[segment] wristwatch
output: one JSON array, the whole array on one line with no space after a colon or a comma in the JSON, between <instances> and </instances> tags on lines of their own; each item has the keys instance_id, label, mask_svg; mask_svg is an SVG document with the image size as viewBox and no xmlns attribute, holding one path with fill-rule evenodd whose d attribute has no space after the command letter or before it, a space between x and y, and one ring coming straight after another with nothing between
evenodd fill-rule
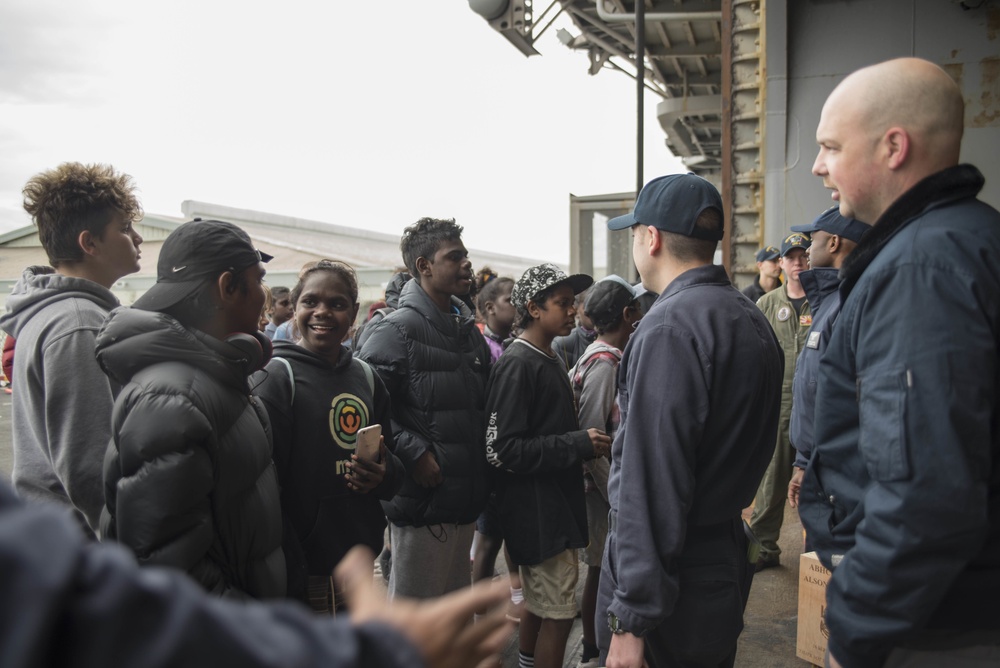
<instances>
[{"instance_id":1,"label":"wristwatch","mask_svg":"<svg viewBox=\"0 0 1000 668\"><path fill-rule=\"evenodd\" d=\"M620 619L613 613L609 611L608 616L608 626L612 634L618 635L626 633L628 632L622 627Z\"/></svg>"}]
</instances>

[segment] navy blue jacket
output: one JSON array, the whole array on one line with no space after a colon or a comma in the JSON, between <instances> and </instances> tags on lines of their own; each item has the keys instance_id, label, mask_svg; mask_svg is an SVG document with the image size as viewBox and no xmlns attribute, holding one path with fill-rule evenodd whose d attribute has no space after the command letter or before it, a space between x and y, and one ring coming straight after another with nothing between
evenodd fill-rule
<instances>
[{"instance_id":1,"label":"navy blue jacket","mask_svg":"<svg viewBox=\"0 0 1000 668\"><path fill-rule=\"evenodd\" d=\"M793 380L793 399L790 423L790 440L796 451L794 467L805 469L814 445L814 432L813 428L816 386L819 369L819 361L828 344L841 304L838 288L840 284L839 270L832 267L820 267L799 273L799 277L812 313L812 324L804 347L797 360Z\"/></svg>"},{"instance_id":2,"label":"navy blue jacket","mask_svg":"<svg viewBox=\"0 0 1000 668\"><path fill-rule=\"evenodd\" d=\"M668 285L639 324L625 350L619 369L619 405L622 419L612 447L609 498L614 518L601 579L607 578L615 594L608 608L630 632L641 636L657 627L674 609L681 587L691 531L735 521L751 502L774 451L785 359L771 326L759 309L734 287L722 266L709 265L687 270Z\"/></svg>"},{"instance_id":3,"label":"navy blue jacket","mask_svg":"<svg viewBox=\"0 0 1000 668\"><path fill-rule=\"evenodd\" d=\"M975 167L963 164L925 178L891 205L841 268L843 305L826 354L822 357L817 392L816 445L800 490L800 516L826 567L836 567L827 589L826 620L830 652L846 666L879 666L892 648L927 635L927 629L1000 630L1000 420L1000 212L975 199L985 180Z\"/></svg>"},{"instance_id":4,"label":"navy blue jacket","mask_svg":"<svg viewBox=\"0 0 1000 668\"><path fill-rule=\"evenodd\" d=\"M294 602L234 602L206 596L196 583L178 569L157 567L139 568L131 554L117 545L86 540L78 525L56 507L47 504L23 505L5 482L0 482L0 653L4 666L60 666L71 668L115 666L121 668L158 667L211 668L218 666L269 668L322 665L330 668L409 667L425 665L415 648L398 630L374 621L353 627L344 617L335 620L319 618Z\"/></svg>"}]
</instances>

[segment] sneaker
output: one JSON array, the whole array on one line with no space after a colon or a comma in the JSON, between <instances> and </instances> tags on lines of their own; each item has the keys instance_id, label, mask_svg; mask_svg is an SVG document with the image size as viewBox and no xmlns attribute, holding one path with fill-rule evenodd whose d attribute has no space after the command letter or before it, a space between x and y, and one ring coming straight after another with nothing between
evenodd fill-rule
<instances>
[{"instance_id":1,"label":"sneaker","mask_svg":"<svg viewBox=\"0 0 1000 668\"><path fill-rule=\"evenodd\" d=\"M594 657L586 661L581 661L577 664L577 668L599 668L599 657Z\"/></svg>"},{"instance_id":2,"label":"sneaker","mask_svg":"<svg viewBox=\"0 0 1000 668\"><path fill-rule=\"evenodd\" d=\"M778 567L780 565L779 556L776 554L762 554L755 563L755 572L759 572L768 568Z\"/></svg>"}]
</instances>

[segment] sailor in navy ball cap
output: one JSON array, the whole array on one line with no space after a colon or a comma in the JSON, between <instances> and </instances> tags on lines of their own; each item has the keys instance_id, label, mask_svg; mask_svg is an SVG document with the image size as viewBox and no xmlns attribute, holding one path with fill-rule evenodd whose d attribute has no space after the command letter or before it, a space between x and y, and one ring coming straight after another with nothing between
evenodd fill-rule
<instances>
[{"instance_id":1,"label":"sailor in navy ball cap","mask_svg":"<svg viewBox=\"0 0 1000 668\"><path fill-rule=\"evenodd\" d=\"M724 267L714 264L714 255L724 232L723 202L714 184L693 174L675 174L654 179L643 188L631 213L608 221L611 229L631 228L633 257L644 287L659 294L625 347L618 371L620 424L614 438L608 486L609 527L599 587L597 616L608 621L598 625L599 665L697 665L732 665L754 567L751 537L741 519L741 510L749 505L774 450L784 358L765 316L734 288ZM726 583L725 594L708 590L722 580ZM691 620L712 620L705 624L692 624Z\"/></svg>"},{"instance_id":2,"label":"sailor in navy ball cap","mask_svg":"<svg viewBox=\"0 0 1000 668\"><path fill-rule=\"evenodd\" d=\"M723 207L720 193L712 183L692 173L662 176L649 182L642 190L631 213L611 219L608 223L609 230L620 230L639 224L653 226L661 230L699 239L718 241L724 237ZM718 224L707 229L696 225L699 217L703 211L712 207L719 211Z\"/></svg>"}]
</instances>

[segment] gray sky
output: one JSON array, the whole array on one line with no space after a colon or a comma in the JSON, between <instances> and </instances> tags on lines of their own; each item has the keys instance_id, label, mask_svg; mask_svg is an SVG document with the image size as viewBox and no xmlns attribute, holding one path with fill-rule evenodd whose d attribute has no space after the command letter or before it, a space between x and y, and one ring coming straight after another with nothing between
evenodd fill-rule
<instances>
[{"instance_id":1,"label":"gray sky","mask_svg":"<svg viewBox=\"0 0 1000 668\"><path fill-rule=\"evenodd\" d=\"M607 70L592 78L585 53L570 51L555 39L556 27L575 28L563 17L537 44L542 56L527 59L460 0L363 2L188 0L154 3L119 0L3 0L0 11L0 233L31 222L20 207L20 189L31 175L65 161L107 162L135 177L146 211L180 216L181 201L190 199L395 233L421 216L454 217L466 228L465 241L470 247L563 262L568 260L568 196L633 190L635 177L635 84L628 76ZM646 107L645 178L686 170L666 149L655 116L655 99L649 94Z\"/></svg>"}]
</instances>

